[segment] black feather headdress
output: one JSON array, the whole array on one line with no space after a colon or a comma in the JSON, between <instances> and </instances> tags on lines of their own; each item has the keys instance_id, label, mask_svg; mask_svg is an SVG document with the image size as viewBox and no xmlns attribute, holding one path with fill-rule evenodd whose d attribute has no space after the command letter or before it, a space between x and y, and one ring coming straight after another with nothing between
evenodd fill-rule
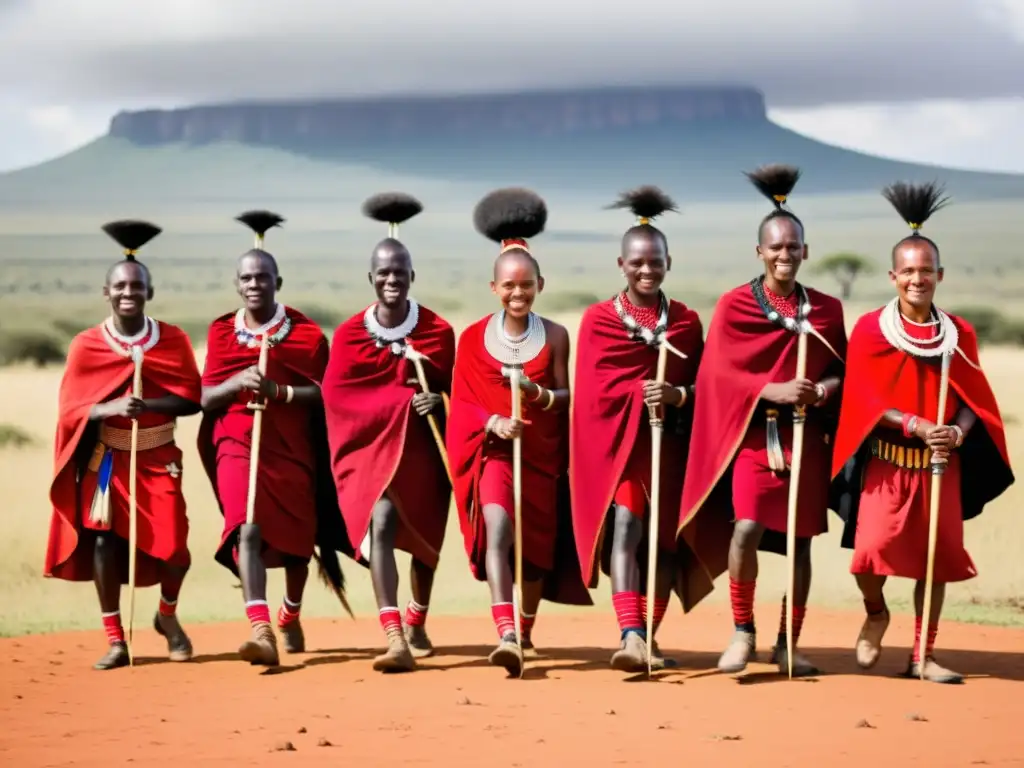
<instances>
[{"instance_id":1,"label":"black feather headdress","mask_svg":"<svg viewBox=\"0 0 1024 768\"><path fill-rule=\"evenodd\" d=\"M161 228L151 223L140 220L118 220L103 225L101 229L124 249L126 260L133 261L137 251L143 246L162 232Z\"/></svg>"},{"instance_id":2,"label":"black feather headdress","mask_svg":"<svg viewBox=\"0 0 1024 768\"><path fill-rule=\"evenodd\" d=\"M637 225L646 225L653 219L668 211L678 212L678 208L675 202L669 196L656 186L647 185L622 193L615 202L605 208L608 209L629 209L637 218Z\"/></svg>"},{"instance_id":3,"label":"black feather headdress","mask_svg":"<svg viewBox=\"0 0 1024 768\"><path fill-rule=\"evenodd\" d=\"M935 212L949 204L949 197L944 194L944 188L936 182L931 182L917 185L904 182L897 182L883 189L882 194L916 235L925 223Z\"/></svg>"},{"instance_id":4,"label":"black feather headdress","mask_svg":"<svg viewBox=\"0 0 1024 768\"><path fill-rule=\"evenodd\" d=\"M500 244L502 253L512 249L520 249L529 252L528 240L544 231L547 220L547 208L543 199L533 191L521 188L506 188L493 191L484 197L477 205L474 212L474 225L479 232L489 239Z\"/></svg>"},{"instance_id":5,"label":"black feather headdress","mask_svg":"<svg viewBox=\"0 0 1024 768\"><path fill-rule=\"evenodd\" d=\"M399 225L409 220L423 211L423 204L413 196L399 192L379 193L369 198L363 203L362 210L363 214L372 219L388 224L388 237L397 237Z\"/></svg>"},{"instance_id":6,"label":"black feather headdress","mask_svg":"<svg viewBox=\"0 0 1024 768\"><path fill-rule=\"evenodd\" d=\"M266 232L271 228L279 226L286 220L279 215L270 211L264 210L249 210L234 218L249 227L256 234L256 246L261 247Z\"/></svg>"},{"instance_id":7,"label":"black feather headdress","mask_svg":"<svg viewBox=\"0 0 1024 768\"><path fill-rule=\"evenodd\" d=\"M781 210L799 179L802 172L794 166L783 164L768 164L745 174L752 184L766 197L772 201L777 210Z\"/></svg>"}]
</instances>

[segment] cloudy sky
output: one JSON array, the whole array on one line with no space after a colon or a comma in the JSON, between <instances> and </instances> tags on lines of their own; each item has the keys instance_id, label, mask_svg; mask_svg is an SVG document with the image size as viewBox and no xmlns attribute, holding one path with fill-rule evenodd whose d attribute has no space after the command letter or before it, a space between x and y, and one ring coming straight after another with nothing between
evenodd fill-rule
<instances>
[{"instance_id":1,"label":"cloudy sky","mask_svg":"<svg viewBox=\"0 0 1024 768\"><path fill-rule=\"evenodd\" d=\"M0 0L0 169L18 168L65 152L105 132L110 117L120 109L178 106L224 100L430 91L453 92L572 85L706 83L750 84L764 90L774 119L815 138L892 157L971 168L1024 171L1024 0L717 0L699 5L672 0L626 3L601 0L151 0Z\"/></svg>"}]
</instances>

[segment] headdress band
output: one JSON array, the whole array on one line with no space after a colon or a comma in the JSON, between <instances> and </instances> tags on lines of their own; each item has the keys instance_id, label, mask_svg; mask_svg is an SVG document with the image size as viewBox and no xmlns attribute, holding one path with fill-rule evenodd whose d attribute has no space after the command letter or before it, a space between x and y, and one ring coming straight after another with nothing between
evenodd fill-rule
<instances>
[{"instance_id":1,"label":"headdress band","mask_svg":"<svg viewBox=\"0 0 1024 768\"><path fill-rule=\"evenodd\" d=\"M649 225L650 221L648 217L640 216L637 219L637 226Z\"/></svg>"},{"instance_id":2,"label":"headdress band","mask_svg":"<svg viewBox=\"0 0 1024 768\"><path fill-rule=\"evenodd\" d=\"M910 228L916 233L917 233L917 231L921 229L921 224L917 223L908 223Z\"/></svg>"},{"instance_id":3,"label":"headdress band","mask_svg":"<svg viewBox=\"0 0 1024 768\"><path fill-rule=\"evenodd\" d=\"M529 246L526 240L521 238L509 238L501 241L501 249L499 255L501 255L508 251L517 249L525 251L528 254L530 254Z\"/></svg>"},{"instance_id":4,"label":"headdress band","mask_svg":"<svg viewBox=\"0 0 1024 768\"><path fill-rule=\"evenodd\" d=\"M773 199L780 204L784 204L787 200L787 195L773 195Z\"/></svg>"},{"instance_id":5,"label":"headdress band","mask_svg":"<svg viewBox=\"0 0 1024 768\"><path fill-rule=\"evenodd\" d=\"M397 223L392 222L388 224L388 238L397 239L399 226Z\"/></svg>"}]
</instances>

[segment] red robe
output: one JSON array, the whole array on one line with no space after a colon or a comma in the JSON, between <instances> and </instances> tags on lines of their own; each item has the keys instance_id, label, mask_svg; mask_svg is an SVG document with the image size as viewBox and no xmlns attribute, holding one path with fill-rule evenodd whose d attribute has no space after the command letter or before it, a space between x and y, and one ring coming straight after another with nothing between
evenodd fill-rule
<instances>
[{"instance_id":1,"label":"red robe","mask_svg":"<svg viewBox=\"0 0 1024 768\"><path fill-rule=\"evenodd\" d=\"M362 311L339 326L332 339L330 359L322 386L335 487L351 550L361 559L359 548L369 530L374 505L386 492L397 508L400 520L394 545L431 567L436 567L447 524L452 489L427 419L411 409L412 398L421 389L407 382L417 376L413 363L396 355L386 346L380 349L364 327ZM422 363L432 393L450 393L455 351L455 334L450 325L433 311L421 306L416 327L405 340L414 350L430 358ZM443 435L445 420L444 407L437 407L432 413Z\"/></svg>"},{"instance_id":2,"label":"red robe","mask_svg":"<svg viewBox=\"0 0 1024 768\"><path fill-rule=\"evenodd\" d=\"M335 492L324 493L324 481L330 482L321 460L326 457L323 406L278 402L269 402L263 416L254 522L259 525L264 548L264 561L267 567L283 567L282 555L309 560L317 542L318 514L330 519L333 499L333 517L338 517ZM221 412L204 414L198 437L199 452L225 522L215 559L234 573L238 573L234 557L238 527L246 522L251 436L254 411L246 407L252 393L243 392ZM293 326L284 341L269 350L266 377L282 386L320 385L327 364L329 344L318 326L295 309L285 308ZM258 363L259 347L242 346L235 338L235 312L218 317L209 327L203 387L216 386L239 372Z\"/></svg>"},{"instance_id":3,"label":"red robe","mask_svg":"<svg viewBox=\"0 0 1024 768\"><path fill-rule=\"evenodd\" d=\"M50 489L52 511L44 575L71 581L87 581L93 579L93 538L80 536L81 529L98 528L87 518L97 479L95 472L86 470L98 437L98 423L88 421L92 405L131 394L134 369L132 360L115 352L108 344L99 325L81 332L71 343L59 394L53 477ZM136 585L146 587L160 582L159 562L185 566L191 561L187 545L188 521L181 486L182 453L174 442L137 453L137 496L138 552ZM197 404L200 400L200 379L192 346L186 334L177 327L160 322L160 340L144 354L143 366L143 396L149 399L173 394ZM111 479L111 526L116 535L127 542L129 534L130 451L112 451L113 467ZM139 416L140 430L174 421L167 415L146 412ZM131 419L111 418L108 426L131 430ZM127 558L121 564L121 583L128 583Z\"/></svg>"},{"instance_id":4,"label":"red robe","mask_svg":"<svg viewBox=\"0 0 1024 768\"><path fill-rule=\"evenodd\" d=\"M921 441L904 439L901 432L880 422L889 408L916 415L931 421L936 421L941 373L939 359L918 359L893 347L880 332L880 308L860 318L850 338L846 396L843 400L833 459L833 507L846 522L842 546L854 548L853 572L925 579L931 472L897 467L870 455L867 439L872 436L899 445L922 446ZM976 574L963 545L963 521L980 515L985 505L1003 493L1014 481L1007 450L1004 425L992 390L979 365L977 334L966 321L951 315L959 334L959 351L952 356L946 422L950 424L962 403L977 416L977 421L953 456L943 477L934 578L941 583L964 580Z\"/></svg>"},{"instance_id":5,"label":"red robe","mask_svg":"<svg viewBox=\"0 0 1024 768\"><path fill-rule=\"evenodd\" d=\"M762 497L766 527L761 546L765 551L783 552L789 477L777 477L768 470L764 439L766 431L761 393L766 384L792 380L796 372L798 336L769 320L754 294L751 282L726 293L718 302L708 333L705 350L697 377L691 445L699 448L690 454L683 490L678 527L681 543L690 550L692 565L681 588L685 607L691 607L711 591L714 578L726 571L736 505L747 503L747 498L734 498L734 488L739 484ZM808 407L798 513L798 536L803 525L818 533L824 530L829 476L829 441L828 415L840 397L835 394L823 408ZM834 297L806 288L812 309L808 318L816 331L825 338L836 354L812 334L807 340L807 378L814 382L841 373L846 351L846 337L841 303ZM791 460L791 407L779 407L780 434L787 463ZM734 478L733 468L744 457L744 477ZM782 531L770 527L781 515Z\"/></svg>"},{"instance_id":6,"label":"red robe","mask_svg":"<svg viewBox=\"0 0 1024 768\"><path fill-rule=\"evenodd\" d=\"M585 311L579 328L571 411L569 474L572 494L573 525L582 575L590 588L597 587L599 566L608 574L608 547L603 546L606 520L618 486L628 466L638 469L649 503L652 453L648 410L644 402L642 382L656 377L658 349L628 336L611 299L592 306ZM676 552L676 531L692 414L688 401L683 409L666 408L666 426L661 445L661 491L658 539L660 550ZM703 333L699 315L678 301L670 301L666 341L688 357L683 359L669 351L665 380L676 387L693 385L703 349ZM645 559L647 547L641 547Z\"/></svg>"},{"instance_id":7,"label":"red robe","mask_svg":"<svg viewBox=\"0 0 1024 768\"><path fill-rule=\"evenodd\" d=\"M490 315L464 329L457 348L446 442L453 477L454 495L467 554L475 578L485 581L486 534L480 497L485 465L494 461L502 470L491 477L504 475L504 465L511 465L512 443L486 432L485 427L492 414L511 418L511 394L509 380L502 375L501 364L488 353L484 345L484 334ZM544 598L555 602L577 605L593 604L582 580L575 556L568 499L568 414L545 411L528 397L522 397L522 417L530 423L524 428L522 440L522 465L523 561L545 572ZM548 344L537 358L524 366L524 374L533 382L548 389L554 388L552 347Z\"/></svg>"}]
</instances>

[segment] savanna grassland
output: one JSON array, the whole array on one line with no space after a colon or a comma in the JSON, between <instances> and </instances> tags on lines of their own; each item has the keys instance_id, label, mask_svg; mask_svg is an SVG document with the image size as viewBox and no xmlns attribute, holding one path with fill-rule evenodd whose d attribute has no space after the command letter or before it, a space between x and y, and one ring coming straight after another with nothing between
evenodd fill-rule
<instances>
[{"instance_id":1,"label":"savanna grassland","mask_svg":"<svg viewBox=\"0 0 1024 768\"><path fill-rule=\"evenodd\" d=\"M132 205L5 205L0 211L0 358L8 364L0 370L0 486L3 490L0 580L6 597L0 606L0 635L99 626L92 587L42 579L41 572L49 515L48 492L57 391L61 375L60 355L74 333L103 319L106 309L100 291L105 270L118 256L117 246L98 230L107 219L145 217L166 229L140 256L152 269L157 293L148 313L187 329L201 359L205 328L212 318L238 306L231 285L235 257L251 245L251 234L231 218L247 208L268 207L287 217L284 229L269 232L266 247L278 257L285 283L280 299L310 314L327 331L373 299L365 278L369 252L384 230L359 216L361 198L390 187L422 194L389 178L347 190L337 205L292 198ZM957 204L937 215L926 231L942 245L947 283L941 288L940 303L949 310L967 309L999 327L1002 340L1024 342L1019 323L1024 317L1024 227L1020 201ZM482 189L433 184L425 213L401 229L418 268L413 295L444 314L459 329L495 306L487 285L495 249L472 230L471 210ZM575 329L583 306L611 295L619 286L615 261L618 237L631 222L627 213L600 210L604 196L552 195L548 231L533 243L548 282L537 308ZM753 244L756 223L768 206L753 195L750 203L713 205L683 200L683 214L667 214L663 222L674 259L666 290L699 310L707 325L718 294L758 273ZM889 247L907 231L879 196L814 197L793 204L807 225L812 258L801 277L822 290L839 292L833 277L811 273L815 256L852 250L868 257L875 271L858 279L847 307L848 331L857 316L892 296L885 272ZM968 547L982 575L950 590L950 614L966 620L1024 624L1024 561L1018 556L1024 529L1024 489L1016 485L967 528ZM194 448L198 417L181 421L177 438L185 453L185 489L190 508L194 565L182 595L180 614L186 623L240 617L242 601L231 576L211 560L221 521ZM985 346L981 356L1007 420L1011 460L1024 456L1023 351L1007 343ZM453 516L431 610L440 614L484 613L489 603L485 586L472 581ZM838 548L838 521L832 517L833 530L816 544L812 604L840 607L857 602L857 592L847 572L849 553ZM783 589L783 560L765 557L758 598L773 612ZM363 614L374 609L367 573L350 563L346 566L354 608ZM304 606L309 615L337 615L339 608L324 588L311 583ZM139 595L138 616L149 616L158 596L153 589ZM909 590L896 583L889 590L896 606ZM594 596L602 610L609 602L605 581ZM281 592L280 574L272 574L272 600ZM23 357L54 360L39 367ZM711 599L724 602L728 591L719 589ZM666 621L682 621L675 606Z\"/></svg>"}]
</instances>

